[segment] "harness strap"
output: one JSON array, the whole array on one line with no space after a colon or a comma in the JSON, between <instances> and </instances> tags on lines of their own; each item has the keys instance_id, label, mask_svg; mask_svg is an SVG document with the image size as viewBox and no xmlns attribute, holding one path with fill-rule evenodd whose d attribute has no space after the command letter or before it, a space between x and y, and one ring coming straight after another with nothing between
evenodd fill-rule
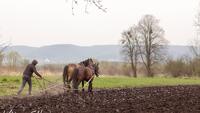
<instances>
[{"instance_id":1,"label":"harness strap","mask_svg":"<svg viewBox=\"0 0 200 113\"><path fill-rule=\"evenodd\" d=\"M89 84L89 83L94 77L94 75L93 75L86 84L85 86L84 84L84 87L82 89L88 84Z\"/></svg>"}]
</instances>

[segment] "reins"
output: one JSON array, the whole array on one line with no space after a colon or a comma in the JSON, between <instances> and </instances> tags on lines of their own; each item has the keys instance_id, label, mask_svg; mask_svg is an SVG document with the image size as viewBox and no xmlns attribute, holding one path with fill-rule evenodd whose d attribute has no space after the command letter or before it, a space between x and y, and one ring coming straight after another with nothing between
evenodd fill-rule
<instances>
[{"instance_id":1,"label":"reins","mask_svg":"<svg viewBox=\"0 0 200 113\"><path fill-rule=\"evenodd\" d=\"M41 80L39 78L35 77L34 77L39 85L39 87L40 87L42 91L38 91L41 93L45 92L51 89L58 87L63 87L64 90L71 91L75 91L80 89L69 89L65 87L61 86L62 85L48 80L44 78L41 79L43 82L43 86L41 83L39 80ZM94 74L86 83L82 89L85 88L94 77ZM51 86L53 83L53 86L47 87L46 86L45 81L49 83L51 83Z\"/></svg>"},{"instance_id":2,"label":"reins","mask_svg":"<svg viewBox=\"0 0 200 113\"><path fill-rule=\"evenodd\" d=\"M36 77L34 77L39 85L39 86L41 90L37 92L44 93L49 90L57 87L61 87L65 90L72 91L78 90L76 89L68 89L60 85L63 85L55 82L53 82L48 80L44 78L40 79ZM45 81L51 84L50 85L49 87L46 87ZM42 80L43 84L39 81L40 80Z\"/></svg>"},{"instance_id":3,"label":"reins","mask_svg":"<svg viewBox=\"0 0 200 113\"><path fill-rule=\"evenodd\" d=\"M43 92L44 89L46 89L46 87L44 79L42 79L43 81L43 86L39 80L39 78L35 77L34 77L39 85L39 86Z\"/></svg>"}]
</instances>

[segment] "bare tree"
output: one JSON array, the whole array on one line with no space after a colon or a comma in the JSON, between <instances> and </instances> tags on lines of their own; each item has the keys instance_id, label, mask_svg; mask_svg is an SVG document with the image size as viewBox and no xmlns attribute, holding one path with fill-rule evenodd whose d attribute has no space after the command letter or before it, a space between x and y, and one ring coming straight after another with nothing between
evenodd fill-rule
<instances>
[{"instance_id":1,"label":"bare tree","mask_svg":"<svg viewBox=\"0 0 200 113\"><path fill-rule=\"evenodd\" d=\"M21 61L21 66L24 68L28 65L30 61L28 59L24 58L22 58Z\"/></svg>"},{"instance_id":2,"label":"bare tree","mask_svg":"<svg viewBox=\"0 0 200 113\"><path fill-rule=\"evenodd\" d=\"M196 28L197 28L200 33L200 9L198 9L198 11L196 15L194 23ZM200 8L200 3L199 6Z\"/></svg>"},{"instance_id":3,"label":"bare tree","mask_svg":"<svg viewBox=\"0 0 200 113\"><path fill-rule=\"evenodd\" d=\"M195 38L191 41L191 45L189 46L192 53L193 57L198 58L200 58L200 40L197 36L197 38Z\"/></svg>"},{"instance_id":4,"label":"bare tree","mask_svg":"<svg viewBox=\"0 0 200 113\"><path fill-rule=\"evenodd\" d=\"M9 41L5 41L1 40L0 43L0 66L2 66L4 58L5 57L4 52L6 49L7 48L8 48L10 44ZM1 39L1 34L0 37Z\"/></svg>"},{"instance_id":5,"label":"bare tree","mask_svg":"<svg viewBox=\"0 0 200 113\"><path fill-rule=\"evenodd\" d=\"M6 56L7 62L7 63L10 69L15 69L16 68L18 64L21 59L21 57L19 53L14 51L9 52Z\"/></svg>"},{"instance_id":6,"label":"bare tree","mask_svg":"<svg viewBox=\"0 0 200 113\"><path fill-rule=\"evenodd\" d=\"M4 56L3 52L0 52L0 66L2 66L4 58Z\"/></svg>"},{"instance_id":7,"label":"bare tree","mask_svg":"<svg viewBox=\"0 0 200 113\"><path fill-rule=\"evenodd\" d=\"M138 57L139 51L138 46L136 42L137 38L138 38L136 26L132 27L128 30L123 32L122 35L122 40L121 38L120 42L122 46L122 52L126 59L128 59L128 62L130 62L133 73L133 76L136 77L137 77L137 69Z\"/></svg>"},{"instance_id":8,"label":"bare tree","mask_svg":"<svg viewBox=\"0 0 200 113\"><path fill-rule=\"evenodd\" d=\"M197 32L195 33L197 33L197 37L192 40L190 44L192 46L189 46L193 55L193 57L198 58L199 60L200 56L200 38L199 40L200 36L199 38L200 32L200 10L198 10L198 12L195 18L194 24Z\"/></svg>"},{"instance_id":9,"label":"bare tree","mask_svg":"<svg viewBox=\"0 0 200 113\"><path fill-rule=\"evenodd\" d=\"M165 54L164 54L163 50L164 50L166 43L167 45L167 41L164 37L164 31L159 25L159 20L154 17L155 16L150 15L146 15L139 21L138 26L138 28L139 40L137 41L140 48L140 53L143 64L144 64L147 71L147 76L152 77L153 75L152 69L153 65L157 63L163 59Z\"/></svg>"}]
</instances>

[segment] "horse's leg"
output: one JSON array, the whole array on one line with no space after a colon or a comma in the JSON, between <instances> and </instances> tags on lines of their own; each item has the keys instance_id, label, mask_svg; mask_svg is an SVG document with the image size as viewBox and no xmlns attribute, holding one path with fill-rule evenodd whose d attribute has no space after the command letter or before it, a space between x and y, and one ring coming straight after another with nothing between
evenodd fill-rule
<instances>
[{"instance_id":1,"label":"horse's leg","mask_svg":"<svg viewBox=\"0 0 200 113\"><path fill-rule=\"evenodd\" d=\"M89 82L88 91L91 92L92 92L92 81Z\"/></svg>"},{"instance_id":2,"label":"horse's leg","mask_svg":"<svg viewBox=\"0 0 200 113\"><path fill-rule=\"evenodd\" d=\"M82 92L84 92L84 79L82 82Z\"/></svg>"},{"instance_id":3,"label":"horse's leg","mask_svg":"<svg viewBox=\"0 0 200 113\"><path fill-rule=\"evenodd\" d=\"M64 80L66 79L64 77L63 80L63 84L64 82L63 86L66 87L66 84Z\"/></svg>"},{"instance_id":4,"label":"horse's leg","mask_svg":"<svg viewBox=\"0 0 200 113\"><path fill-rule=\"evenodd\" d=\"M77 83L77 79L73 77L72 80L72 88L73 92L77 93L77 88L78 90Z\"/></svg>"},{"instance_id":5,"label":"horse's leg","mask_svg":"<svg viewBox=\"0 0 200 113\"><path fill-rule=\"evenodd\" d=\"M75 71L69 74L68 75L68 80L69 88L71 88L70 85L73 79L77 79L78 70L76 69L73 70Z\"/></svg>"},{"instance_id":6,"label":"horse's leg","mask_svg":"<svg viewBox=\"0 0 200 113\"><path fill-rule=\"evenodd\" d=\"M78 93L78 87L81 81L82 80L77 80L74 85L74 92L77 93Z\"/></svg>"},{"instance_id":7,"label":"horse's leg","mask_svg":"<svg viewBox=\"0 0 200 113\"><path fill-rule=\"evenodd\" d=\"M78 86L77 82L79 82L75 79L72 79L72 84L73 92L77 93L78 91Z\"/></svg>"},{"instance_id":8,"label":"horse's leg","mask_svg":"<svg viewBox=\"0 0 200 113\"><path fill-rule=\"evenodd\" d=\"M77 77L78 73L78 69L74 69L71 79L72 79L72 84L73 92L77 93L78 91L78 78Z\"/></svg>"},{"instance_id":9,"label":"horse's leg","mask_svg":"<svg viewBox=\"0 0 200 113\"><path fill-rule=\"evenodd\" d=\"M66 79L65 75L63 75L63 79L64 87L66 87Z\"/></svg>"},{"instance_id":10,"label":"horse's leg","mask_svg":"<svg viewBox=\"0 0 200 113\"><path fill-rule=\"evenodd\" d=\"M71 89L70 82L71 84L72 78L71 76L70 78L68 78L67 84L69 89Z\"/></svg>"}]
</instances>

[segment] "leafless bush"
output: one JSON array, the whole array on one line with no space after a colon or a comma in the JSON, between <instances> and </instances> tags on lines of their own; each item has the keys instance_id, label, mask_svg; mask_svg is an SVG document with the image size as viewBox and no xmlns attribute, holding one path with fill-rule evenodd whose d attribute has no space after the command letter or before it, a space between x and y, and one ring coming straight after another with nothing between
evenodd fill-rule
<instances>
[{"instance_id":1,"label":"leafless bush","mask_svg":"<svg viewBox=\"0 0 200 113\"><path fill-rule=\"evenodd\" d=\"M169 75L173 76L173 77L188 76L192 76L193 74L193 70L191 66L192 65L194 64L190 61L192 60L189 60L189 61L183 58L179 58L175 60L172 59L168 60L166 64L165 63L165 68L164 68L166 73Z\"/></svg>"}]
</instances>

